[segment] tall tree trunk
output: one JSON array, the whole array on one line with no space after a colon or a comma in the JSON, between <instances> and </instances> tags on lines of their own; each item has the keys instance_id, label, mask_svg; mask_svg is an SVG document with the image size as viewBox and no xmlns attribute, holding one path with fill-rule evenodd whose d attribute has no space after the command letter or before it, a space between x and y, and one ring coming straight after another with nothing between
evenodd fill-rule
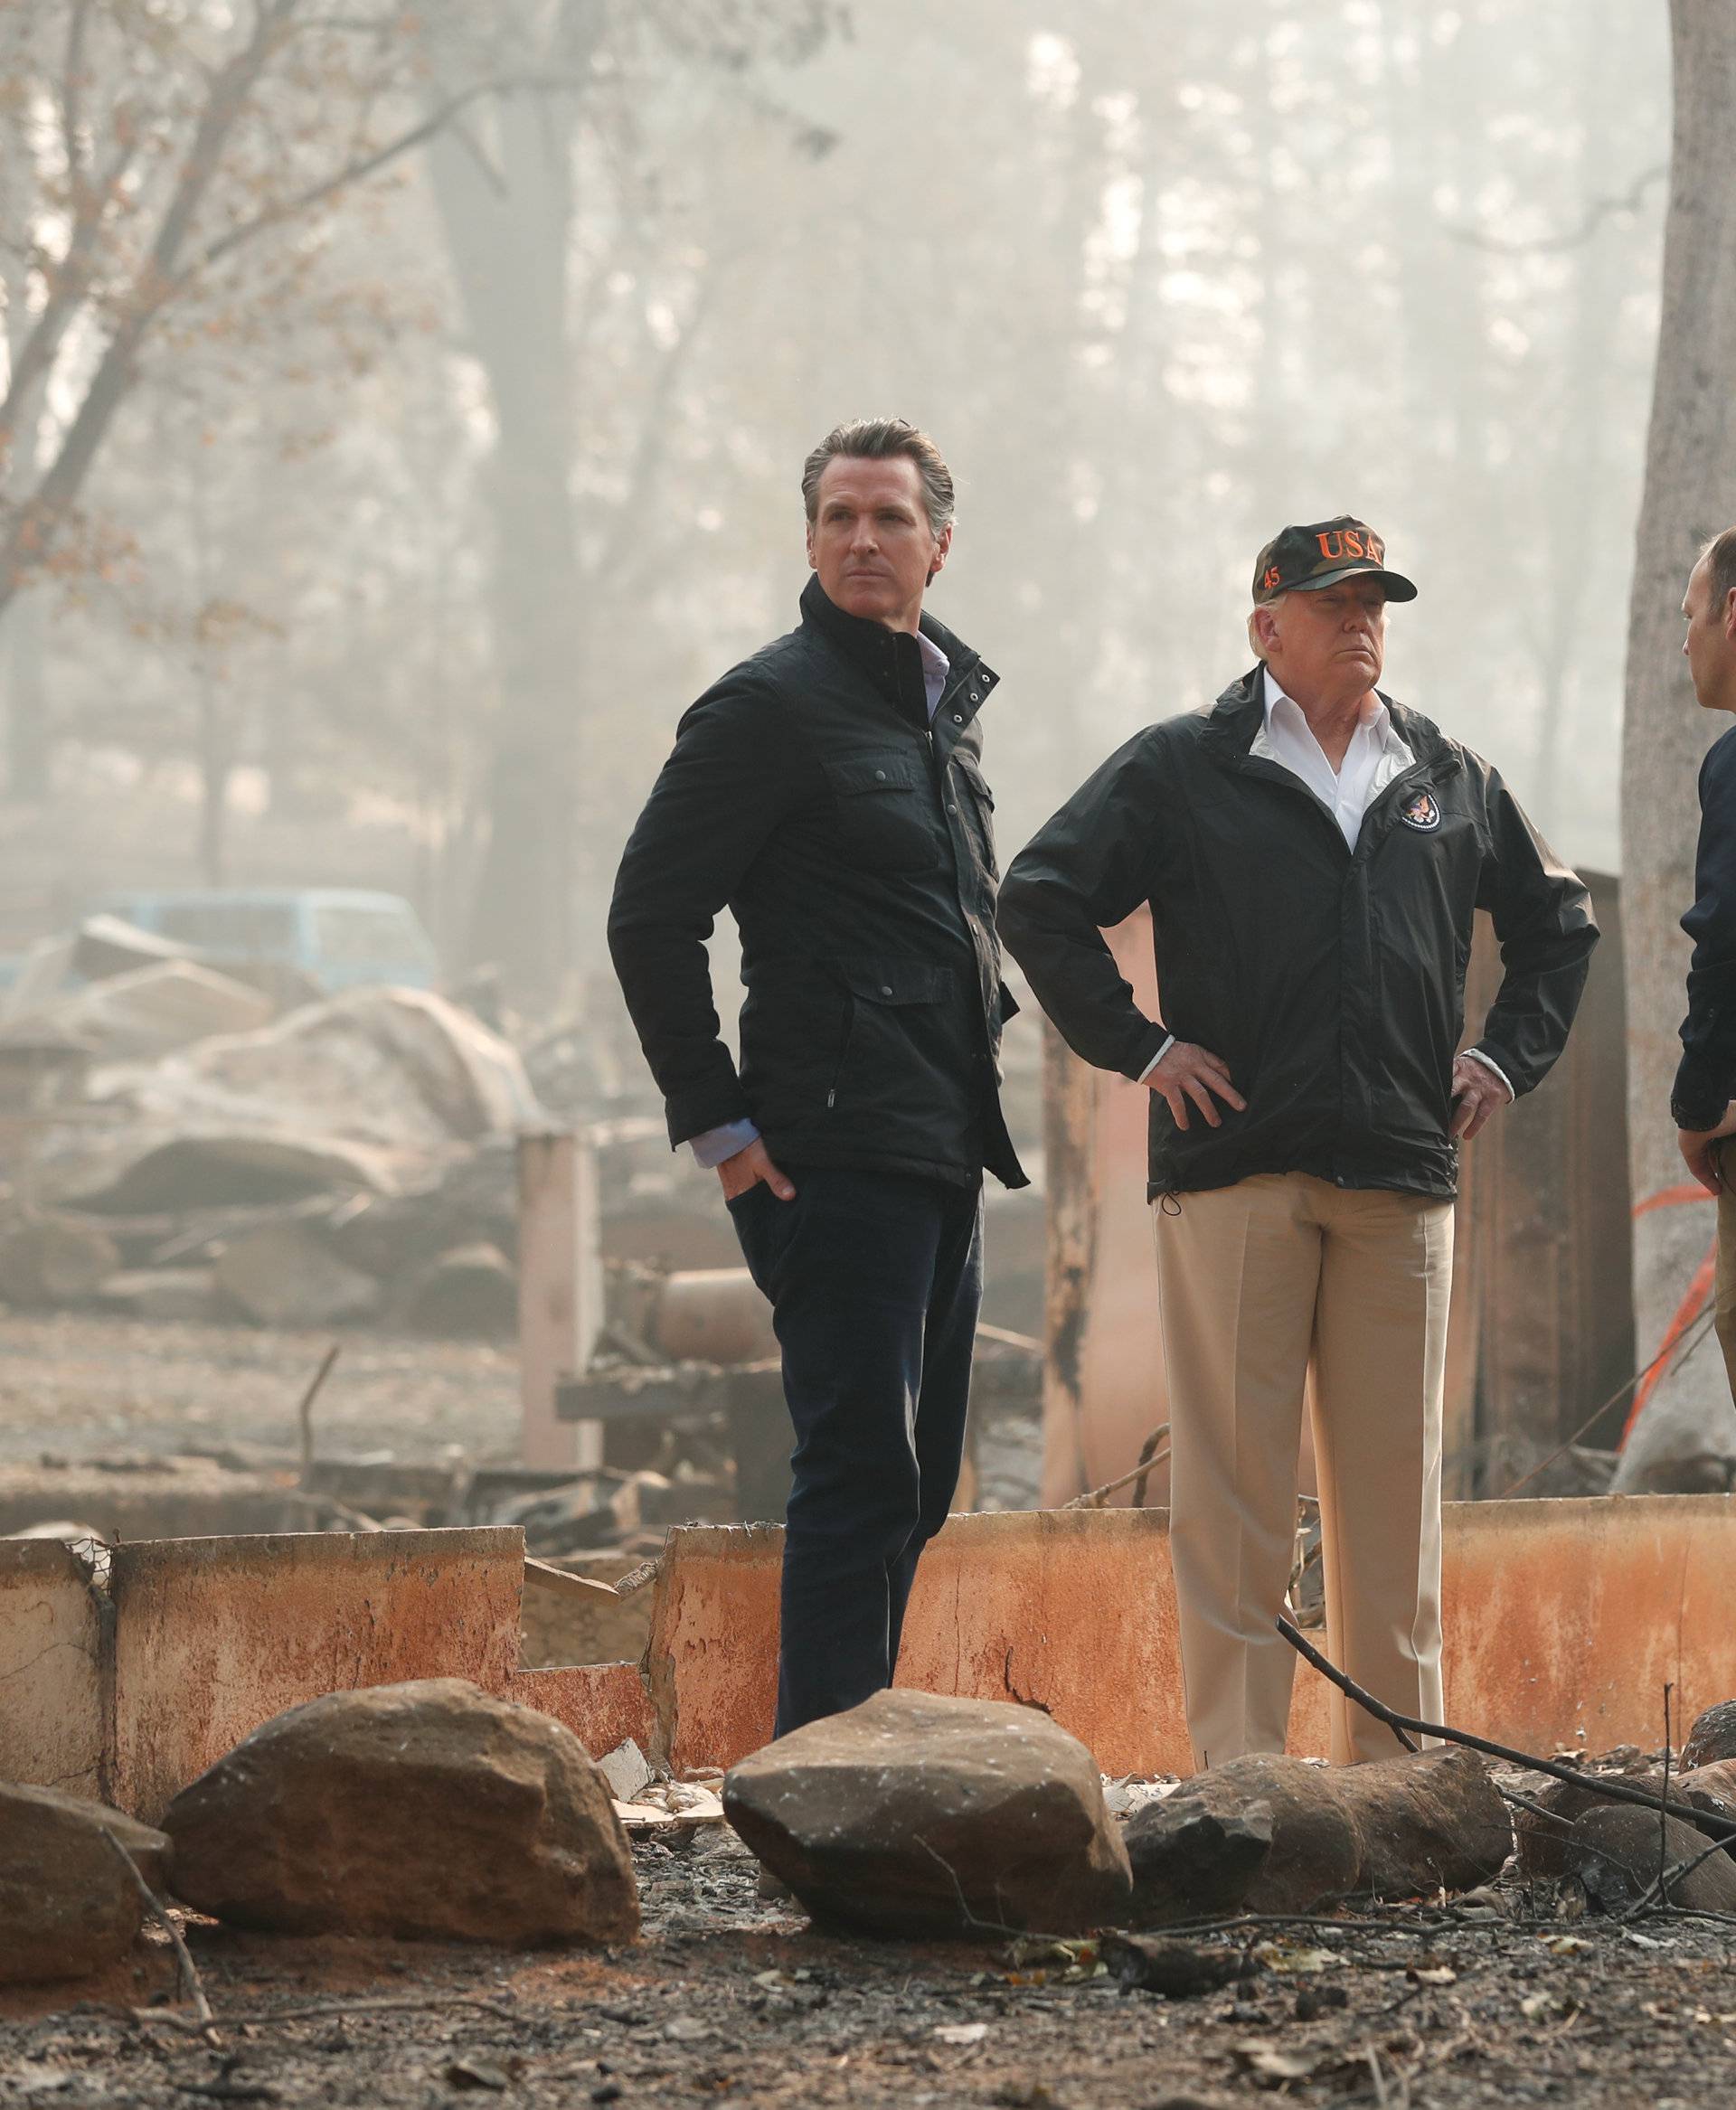
<instances>
[{"instance_id":1,"label":"tall tree trunk","mask_svg":"<svg viewBox=\"0 0 1736 2110\"><path fill-rule=\"evenodd\" d=\"M571 99L552 97L509 101L497 113L502 183L497 185L465 147L444 138L431 151L435 191L460 287L473 345L488 375L499 437L486 491L494 525L492 604L498 691L488 771L488 839L471 914L467 964L496 964L514 1000L533 1007L552 1002L571 961L573 847L580 819L580 574L569 481L574 446L567 309L572 191Z\"/></svg>"},{"instance_id":2,"label":"tall tree trunk","mask_svg":"<svg viewBox=\"0 0 1736 2110\"><path fill-rule=\"evenodd\" d=\"M1631 1155L1636 1206L1685 1180L1668 1113L1688 948L1677 921L1693 897L1696 768L1710 738L1727 727L1698 711L1681 653L1683 589L1702 542L1736 516L1736 398L1728 382L1736 363L1736 174L1729 152L1730 111L1736 106L1736 47L1730 42L1726 0L1671 0L1675 100L1673 161L1664 259L1662 320L1630 614L1622 776L1624 926L1626 937ZM1697 1454L1736 1455L1736 1414L1714 1342L1658 1385L1627 1447L1617 1490L1687 1482L1683 1465ZM1656 1208L1636 1220L1636 1330L1642 1357L1656 1352L1712 1235L1710 1208L1691 1204Z\"/></svg>"}]
</instances>

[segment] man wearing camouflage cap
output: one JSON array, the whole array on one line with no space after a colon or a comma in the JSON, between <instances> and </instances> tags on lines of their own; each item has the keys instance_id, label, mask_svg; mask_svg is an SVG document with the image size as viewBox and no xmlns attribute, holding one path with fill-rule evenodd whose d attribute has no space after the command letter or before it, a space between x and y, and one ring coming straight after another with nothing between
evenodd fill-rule
<instances>
[{"instance_id":1,"label":"man wearing camouflage cap","mask_svg":"<svg viewBox=\"0 0 1736 2110\"><path fill-rule=\"evenodd\" d=\"M1543 843L1493 768L1423 717L1379 692L1387 604L1416 598L1366 524L1345 516L1280 532L1256 561L1249 635L1260 662L1207 709L1149 726L1115 753L1017 856L1000 891L1000 930L1056 1026L1080 1056L1150 1088L1149 1166L1172 1427L1172 1541L1190 1733L1199 1766L1284 1747L1295 1658L1274 1629L1290 1571L1301 1411L1308 1397L1319 1478L1329 1650L1347 1673L1404 1713L1440 1719L1439 1508L1441 1413L1458 1151L1501 1105L1541 1081L1565 1043L1597 935L1585 889ZM1480 1039L1461 1052L1465 976L1477 908L1492 911L1505 973ZM1164 1018L1142 1014L1100 932L1149 904ZM1392 1755L1392 1733L1334 1697L1332 1753L1337 1762Z\"/></svg>"}]
</instances>

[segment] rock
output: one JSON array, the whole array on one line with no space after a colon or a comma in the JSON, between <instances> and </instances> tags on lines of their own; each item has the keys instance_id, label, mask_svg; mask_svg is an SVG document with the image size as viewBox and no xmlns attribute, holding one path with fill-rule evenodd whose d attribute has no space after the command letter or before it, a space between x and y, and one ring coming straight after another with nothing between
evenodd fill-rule
<instances>
[{"instance_id":1,"label":"rock","mask_svg":"<svg viewBox=\"0 0 1736 2110\"><path fill-rule=\"evenodd\" d=\"M1694 1721L1681 1754L1681 1764L1684 1771L1725 1759L1736 1758L1736 1700L1722 1701L1703 1710Z\"/></svg>"},{"instance_id":2,"label":"rock","mask_svg":"<svg viewBox=\"0 0 1736 2110\"><path fill-rule=\"evenodd\" d=\"M726 1775L722 1793L726 1816L751 1850L814 1915L878 1934L921 1937L969 1936L986 1926L1064 1934L1117 1919L1125 1910L1130 1883L1126 1852L1104 1804L1099 1774L1087 1747L1042 1713L1013 1705L894 1690L879 1692L854 1709L801 1728L741 1761Z\"/></svg>"},{"instance_id":3,"label":"rock","mask_svg":"<svg viewBox=\"0 0 1736 2110\"><path fill-rule=\"evenodd\" d=\"M167 1840L115 1810L51 1789L0 1783L0 1983L43 1982L85 1976L108 1966L127 1953L139 1929L144 1907L138 1890L104 1837L105 1830L119 1840L153 1888L161 1888Z\"/></svg>"},{"instance_id":4,"label":"rock","mask_svg":"<svg viewBox=\"0 0 1736 2110\"><path fill-rule=\"evenodd\" d=\"M0 1238L0 1298L20 1307L41 1308L87 1301L119 1266L121 1255L116 1243L102 1228L66 1217L42 1217L18 1223Z\"/></svg>"},{"instance_id":5,"label":"rock","mask_svg":"<svg viewBox=\"0 0 1736 2110\"><path fill-rule=\"evenodd\" d=\"M514 1334L518 1324L517 1273L511 1261L493 1243L476 1242L450 1249L438 1256L419 1276L405 1298L404 1322L418 1331L446 1335L504 1337Z\"/></svg>"},{"instance_id":6,"label":"rock","mask_svg":"<svg viewBox=\"0 0 1736 2110\"><path fill-rule=\"evenodd\" d=\"M1684 1801L1700 1806L1706 1804L1736 1819L1736 1757L1701 1764L1673 1777L1672 1800L1678 1793Z\"/></svg>"},{"instance_id":7,"label":"rock","mask_svg":"<svg viewBox=\"0 0 1736 2110\"><path fill-rule=\"evenodd\" d=\"M612 1797L618 1802L631 1804L654 1777L652 1770L637 1741L630 1737L596 1762L609 1785Z\"/></svg>"},{"instance_id":8,"label":"rock","mask_svg":"<svg viewBox=\"0 0 1736 2110\"><path fill-rule=\"evenodd\" d=\"M222 1295L259 1324L313 1329L365 1316L375 1308L380 1296L374 1281L335 1258L308 1225L290 1218L260 1225L228 1244L216 1261L215 1280Z\"/></svg>"},{"instance_id":9,"label":"rock","mask_svg":"<svg viewBox=\"0 0 1736 2110\"><path fill-rule=\"evenodd\" d=\"M1108 1933L1099 1937L1099 1951L1106 1965L1124 1989L1147 1990L1173 1999L1192 1997L1255 1978L1260 1967L1250 1955L1236 1949L1168 1937Z\"/></svg>"},{"instance_id":10,"label":"rock","mask_svg":"<svg viewBox=\"0 0 1736 2110\"><path fill-rule=\"evenodd\" d=\"M1567 1871L1578 1877L1593 1908L1615 1914L1634 1902L1659 1875L1660 1832L1670 1866L1684 1868L1699 1860L1699 1866L1668 1883L1669 1901L1694 1910L1736 1913L1736 1867L1726 1854L1714 1853L1702 1860L1709 1842L1700 1832L1685 1823L1630 1804L1601 1803L1580 1813L1561 1850Z\"/></svg>"},{"instance_id":11,"label":"rock","mask_svg":"<svg viewBox=\"0 0 1736 2110\"><path fill-rule=\"evenodd\" d=\"M172 1841L174 1889L190 1906L241 1926L299 1934L333 1933L486 1941L517 1946L563 1941L618 1942L637 1937L640 1916L629 1851L603 1778L571 1732L550 1718L490 1696L464 1679L436 1679L327 1695L269 1720L175 1798L163 1823Z\"/></svg>"},{"instance_id":12,"label":"rock","mask_svg":"<svg viewBox=\"0 0 1736 2110\"><path fill-rule=\"evenodd\" d=\"M1335 1771L1338 1791L1347 1798L1360 1832L1363 1856L1356 1892L1393 1899L1443 1889L1452 1892L1475 1889L1494 1879L1514 1850L1512 1819L1483 1757L1462 1747L1448 1746Z\"/></svg>"},{"instance_id":13,"label":"rock","mask_svg":"<svg viewBox=\"0 0 1736 2110\"><path fill-rule=\"evenodd\" d=\"M1135 1921L1150 1926L1238 1911L1300 1912L1349 1896L1405 1897L1439 1889L1465 1889L1486 1881L1498 1871L1513 1847L1505 1805L1477 1755L1452 1747L1348 1767L1326 1768L1277 1755L1250 1755L1202 1773L1131 1818L1125 1835L1133 1871Z\"/></svg>"},{"instance_id":14,"label":"rock","mask_svg":"<svg viewBox=\"0 0 1736 2110\"><path fill-rule=\"evenodd\" d=\"M1126 1842L1133 1873L1135 1923L1158 1925L1188 1917L1220 1917L1245 1909L1280 1913L1307 1911L1316 1904L1350 1895L1356 1888L1362 1856L1356 1830L1328 1769L1278 1755L1253 1755L1230 1761L1187 1779L1165 1800L1137 1813L1126 1828Z\"/></svg>"},{"instance_id":15,"label":"rock","mask_svg":"<svg viewBox=\"0 0 1736 2110\"><path fill-rule=\"evenodd\" d=\"M29 1824L33 1813L63 1813L109 1832L127 1853L150 1889L160 1897L169 1897L169 1841L164 1832L106 1804L51 1787L14 1783L0 1783L0 1830L14 1823Z\"/></svg>"},{"instance_id":16,"label":"rock","mask_svg":"<svg viewBox=\"0 0 1736 2110\"><path fill-rule=\"evenodd\" d=\"M1142 1923L1157 1924L1185 1918L1229 1916L1241 1910L1273 1847L1275 1824L1273 1809L1268 1801L1251 1801L1238 1808L1217 1809L1206 1799L1177 1794L1134 1813L1125 1833L1133 1874L1135 1917ZM1342 1879L1347 1884L1354 1870L1354 1844L1345 1830L1342 1841Z\"/></svg>"},{"instance_id":17,"label":"rock","mask_svg":"<svg viewBox=\"0 0 1736 2110\"><path fill-rule=\"evenodd\" d=\"M1599 1776L1589 1775L1572 1782L1551 1781L1527 1796L1533 1808L1516 1808L1514 1816L1518 1872L1531 1879L1556 1879L1567 1873L1571 1861L1566 1849L1579 1818L1595 1807L1621 1806L1599 1790ZM1662 1795L1664 1783L1661 1769L1643 1766L1608 1776L1652 1794ZM1673 1777L1670 1800L1687 1799L1679 1779ZM1656 1813L1645 1813L1656 1823Z\"/></svg>"}]
</instances>

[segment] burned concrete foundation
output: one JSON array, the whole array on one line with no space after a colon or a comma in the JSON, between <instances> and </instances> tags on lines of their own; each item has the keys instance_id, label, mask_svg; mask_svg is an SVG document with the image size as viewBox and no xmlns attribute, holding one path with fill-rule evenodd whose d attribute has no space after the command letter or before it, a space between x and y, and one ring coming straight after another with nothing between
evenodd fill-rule
<instances>
[{"instance_id":1,"label":"burned concrete foundation","mask_svg":"<svg viewBox=\"0 0 1736 2110\"><path fill-rule=\"evenodd\" d=\"M334 1691L427 1677L459 1677L561 1720L595 1756L632 1739L675 1771L729 1766L770 1738L781 1533L772 1526L700 1526L672 1531L651 1590L649 1641L639 1661L524 1668L520 1638L525 1570L521 1533L507 1528L154 1541L115 1549L106 1581L54 1540L0 1544L0 1775L99 1796L147 1820L248 1731L287 1707ZM1724 1610L1736 1586L1736 1507L1727 1495L1449 1505L1445 1527L1448 1714L1504 1742L1530 1748L1655 1742L1666 1681L1684 1719L1736 1690L1736 1634ZM918 1690L1036 1706L1082 1741L1108 1774L1189 1771L1165 1513L1080 1510L958 1516L926 1554L910 1610L900 1684ZM1327 1688L1306 1668L1298 1675L1288 1747L1294 1755L1325 1755Z\"/></svg>"}]
</instances>

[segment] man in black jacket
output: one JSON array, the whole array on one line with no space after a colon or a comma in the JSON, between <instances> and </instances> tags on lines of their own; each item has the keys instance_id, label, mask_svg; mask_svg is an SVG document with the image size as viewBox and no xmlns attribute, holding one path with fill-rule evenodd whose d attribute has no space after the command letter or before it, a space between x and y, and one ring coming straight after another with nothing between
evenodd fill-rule
<instances>
[{"instance_id":1,"label":"man in black jacket","mask_svg":"<svg viewBox=\"0 0 1736 2110\"><path fill-rule=\"evenodd\" d=\"M1379 693L1386 603L1415 597L1365 524L1344 517L1280 532L1256 563L1250 635L1261 661L1207 710L1155 724L1127 743L1040 832L1009 870L999 912L1005 939L1067 1041L1085 1059L1151 1089L1149 1162L1172 1427L1172 1543L1191 1739L1200 1766L1284 1746L1295 1658L1274 1631L1290 1567L1300 1415L1309 1393L1321 1499L1328 1638L1342 1667L1402 1712L1439 1719L1439 1436L1458 1143L1544 1075L1565 1041L1596 937L1585 890L1543 845L1494 769L1429 721ZM1460 1053L1464 982L1476 908L1492 910L1506 973L1480 1041ZM1149 903L1165 1022L1142 1015L1099 934ZM1333 1756L1341 1761L1392 1753L1391 1733L1334 1706Z\"/></svg>"},{"instance_id":2,"label":"man in black jacket","mask_svg":"<svg viewBox=\"0 0 1736 2110\"><path fill-rule=\"evenodd\" d=\"M1696 900L1681 921L1694 943L1687 984L1688 1012L1681 1029L1684 1051L1672 1090L1671 1108L1684 1160L1694 1175L1719 1201L1716 1324L1732 1390L1736 1394L1736 1199L1730 1175L1736 1166L1723 1140L1736 1131L1736 728L1717 739L1703 760L1698 782L1702 817L1696 856ZM1698 703L1706 710L1736 712L1736 528L1730 528L1709 542L1691 574L1682 609L1688 624L1684 645Z\"/></svg>"},{"instance_id":3,"label":"man in black jacket","mask_svg":"<svg viewBox=\"0 0 1736 2110\"><path fill-rule=\"evenodd\" d=\"M932 439L900 419L840 426L808 457L803 475L810 577L797 627L723 676L690 710L623 856L609 923L612 956L646 1056L666 1103L670 1137L717 1169L749 1268L772 1303L796 1442L786 1529L777 1734L857 1703L892 1681L908 1596L921 1548L944 1523L958 1476L981 1276L981 1174L1025 1184L999 1107L998 1047L1006 999L994 922L996 874L977 713L998 677L921 607L952 542L953 482ZM720 1037L703 944L725 905L739 926L745 987L739 1071Z\"/></svg>"}]
</instances>

